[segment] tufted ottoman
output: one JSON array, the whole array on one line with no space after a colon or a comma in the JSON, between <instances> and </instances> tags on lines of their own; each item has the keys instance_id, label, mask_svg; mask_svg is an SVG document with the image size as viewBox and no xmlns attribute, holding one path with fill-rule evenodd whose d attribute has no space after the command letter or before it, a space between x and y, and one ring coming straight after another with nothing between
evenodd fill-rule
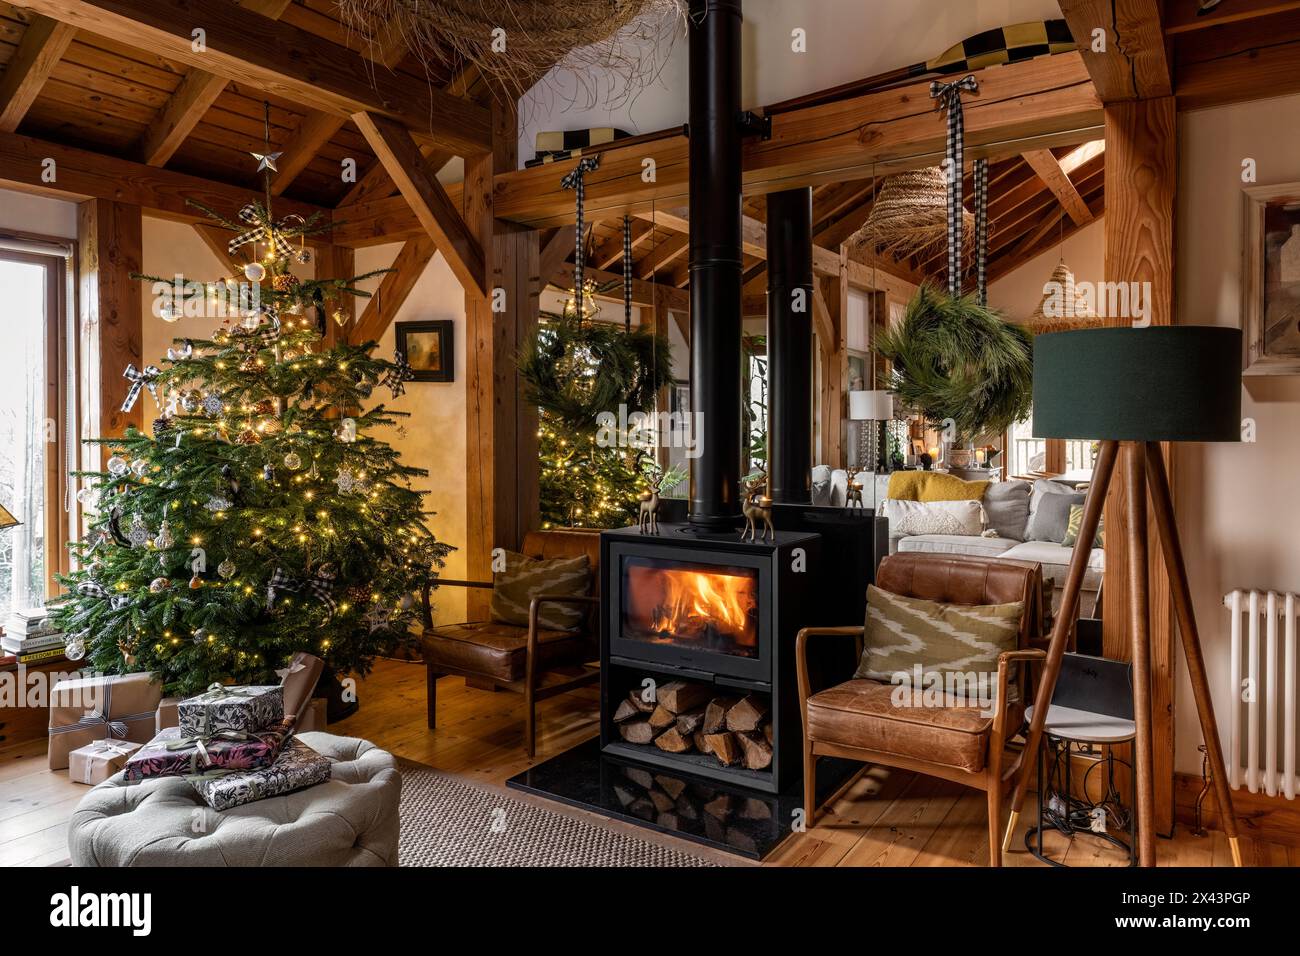
<instances>
[{"instance_id":1,"label":"tufted ottoman","mask_svg":"<svg viewBox=\"0 0 1300 956\"><path fill-rule=\"evenodd\" d=\"M118 774L93 788L80 802L70 822L68 840L73 866L397 866L401 780L393 756L367 741L307 731L297 737L333 762L330 781L301 791L257 801L220 812L211 809L187 781L175 776L128 783Z\"/></svg>"}]
</instances>

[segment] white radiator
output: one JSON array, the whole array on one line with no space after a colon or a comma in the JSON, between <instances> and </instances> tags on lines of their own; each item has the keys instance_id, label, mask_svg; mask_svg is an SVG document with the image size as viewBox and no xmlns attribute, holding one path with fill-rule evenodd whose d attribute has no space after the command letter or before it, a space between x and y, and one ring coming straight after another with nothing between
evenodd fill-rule
<instances>
[{"instance_id":1,"label":"white radiator","mask_svg":"<svg viewBox=\"0 0 1300 956\"><path fill-rule=\"evenodd\" d=\"M1296 797L1297 651L1297 613L1300 609L1300 597L1294 594L1237 589L1225 596L1224 603L1231 613L1230 682L1233 704L1229 709L1229 753L1226 762L1232 788L1239 790L1244 783L1250 792L1275 796L1281 791L1289 800Z\"/></svg>"}]
</instances>

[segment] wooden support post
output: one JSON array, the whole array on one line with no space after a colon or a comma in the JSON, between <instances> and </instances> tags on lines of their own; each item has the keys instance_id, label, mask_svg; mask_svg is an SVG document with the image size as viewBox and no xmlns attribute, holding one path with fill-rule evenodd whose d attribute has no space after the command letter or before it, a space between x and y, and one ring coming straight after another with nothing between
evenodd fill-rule
<instances>
[{"instance_id":1,"label":"wooden support post","mask_svg":"<svg viewBox=\"0 0 1300 956\"><path fill-rule=\"evenodd\" d=\"M489 579L494 548L516 549L537 519L537 485L536 416L521 398L514 361L527 336L535 333L541 285L539 237L537 231L495 221L493 214L493 171L516 168L516 118L512 108L496 106L493 111L493 152L466 158L462 214L468 232L483 251L485 283L484 295L472 286L466 286L467 576L472 579ZM488 595L474 590L466 598L470 620L485 615Z\"/></svg>"},{"instance_id":2,"label":"wooden support post","mask_svg":"<svg viewBox=\"0 0 1300 956\"><path fill-rule=\"evenodd\" d=\"M1138 289L1146 315L1111 316L1108 322L1118 326L1146 320L1152 325L1173 325L1173 219L1177 177L1176 116L1173 97L1112 103L1105 110L1106 152L1105 280ZM1152 757L1156 832L1169 833L1173 821L1174 693L1175 666L1173 610L1169 577L1156 548L1149 548L1151 684L1154 736ZM1125 479L1112 482L1105 515L1106 563L1103 591L1104 653L1107 658L1129 660L1132 641L1128 611L1131 573L1126 545L1130 512ZM1162 450L1169 471L1173 468L1168 444ZM1118 467L1126 470L1130 463L1125 458Z\"/></svg>"},{"instance_id":3,"label":"wooden support post","mask_svg":"<svg viewBox=\"0 0 1300 956\"><path fill-rule=\"evenodd\" d=\"M140 207L93 198L78 205L80 320L83 355L82 368L89 372L89 386L84 391L82 419L87 437L121 436L130 424L143 429L151 396L142 392L130 412L120 411L130 385L122 375L129 363L142 368L143 307L143 282L130 276L142 269L142 219ZM105 448L101 460L109 455Z\"/></svg>"}]
</instances>

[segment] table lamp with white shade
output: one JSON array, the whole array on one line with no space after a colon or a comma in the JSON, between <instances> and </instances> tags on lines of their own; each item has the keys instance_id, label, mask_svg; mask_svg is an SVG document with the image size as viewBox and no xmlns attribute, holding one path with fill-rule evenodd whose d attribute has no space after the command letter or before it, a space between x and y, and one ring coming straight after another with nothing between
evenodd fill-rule
<instances>
[{"instance_id":1,"label":"table lamp with white shade","mask_svg":"<svg viewBox=\"0 0 1300 956\"><path fill-rule=\"evenodd\" d=\"M871 422L878 424L894 419L893 394L886 390L860 390L849 392L849 419L860 422L858 461L858 470L884 471L878 429L871 429L869 439L866 423Z\"/></svg>"}]
</instances>

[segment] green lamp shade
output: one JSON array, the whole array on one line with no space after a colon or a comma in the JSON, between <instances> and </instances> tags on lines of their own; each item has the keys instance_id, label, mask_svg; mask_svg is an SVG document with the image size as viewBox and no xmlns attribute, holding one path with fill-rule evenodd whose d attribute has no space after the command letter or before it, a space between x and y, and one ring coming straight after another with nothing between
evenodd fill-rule
<instances>
[{"instance_id":1,"label":"green lamp shade","mask_svg":"<svg viewBox=\"0 0 1300 956\"><path fill-rule=\"evenodd\" d=\"M1143 328L1122 327L1075 330L1036 336L1034 344L1033 437L1134 441L1186 441L1217 442L1240 441L1242 335L1239 329L1195 326L1162 326Z\"/></svg>"}]
</instances>

